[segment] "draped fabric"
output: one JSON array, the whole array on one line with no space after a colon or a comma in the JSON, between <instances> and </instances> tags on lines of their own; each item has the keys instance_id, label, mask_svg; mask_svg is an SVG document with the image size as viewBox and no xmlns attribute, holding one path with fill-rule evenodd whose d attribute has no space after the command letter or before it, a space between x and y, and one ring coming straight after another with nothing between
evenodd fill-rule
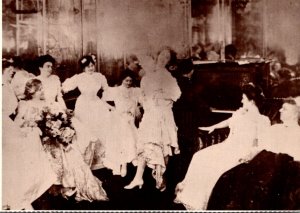
<instances>
[{"instance_id":1,"label":"draped fabric","mask_svg":"<svg viewBox=\"0 0 300 213\"><path fill-rule=\"evenodd\" d=\"M112 169L114 175L120 175L120 165L132 162L136 166L137 152L137 129L134 122L135 120L137 107L140 100L141 93L139 88L126 88L121 85L121 86L110 88L108 90L104 95L106 100L114 101L115 105L115 110L112 117L112 124L113 128L111 129L107 140L105 157L104 161L104 165L108 168Z\"/></svg>"},{"instance_id":2,"label":"draped fabric","mask_svg":"<svg viewBox=\"0 0 300 213\"><path fill-rule=\"evenodd\" d=\"M180 89L175 78L174 79L166 69L160 69L153 72L148 72L145 77L142 78L141 84L142 96L143 96L141 101L144 109L144 114L138 130L138 154L146 160L148 166L154 170L157 164L162 167L162 172L164 172L166 168L164 157L173 155L171 147L175 148L179 152L177 137L177 127L175 123L172 109L174 100L175 101L180 97L181 93Z\"/></svg>"},{"instance_id":3,"label":"draped fabric","mask_svg":"<svg viewBox=\"0 0 300 213\"><path fill-rule=\"evenodd\" d=\"M49 162L42 146L39 135L41 133L37 127L25 127L21 129L18 125L9 118L9 115L14 112L17 106L17 101L15 95L9 87L3 87L3 123L2 136L3 142L2 146L3 150L3 170L2 174L3 180L2 184L3 188L2 198L2 205L8 205L12 210L32 209L31 203L39 197L55 183L56 176L52 170Z\"/></svg>"},{"instance_id":4,"label":"draped fabric","mask_svg":"<svg viewBox=\"0 0 300 213\"><path fill-rule=\"evenodd\" d=\"M230 133L227 139L222 143L210 146L195 153L190 164L186 175L183 181L181 182L182 190L178 192L175 201L176 202L184 204L188 209L205 210L212 190L220 176L225 172L241 163L250 159L257 154L257 150L254 145L257 141L258 135L266 129L270 124L269 119L266 117L258 113L248 113L238 109L229 120Z\"/></svg>"},{"instance_id":5,"label":"draped fabric","mask_svg":"<svg viewBox=\"0 0 300 213\"><path fill-rule=\"evenodd\" d=\"M94 73L90 74L86 73L80 73L82 74L77 74L70 78L66 79L62 86L63 91L67 92L76 88L80 90L81 94L76 101L74 112L75 117L84 128L76 129L79 125L75 126L76 132L81 135L81 139L77 143L84 143L80 145L82 147L85 143L88 149L90 142L95 142L95 147L94 145L95 150L91 167L93 170L103 168L103 160L105 153L105 145L107 138L107 134L109 134L111 125L111 115L105 102L96 95L100 89L106 90L108 86L105 76L100 73Z\"/></svg>"}]
</instances>

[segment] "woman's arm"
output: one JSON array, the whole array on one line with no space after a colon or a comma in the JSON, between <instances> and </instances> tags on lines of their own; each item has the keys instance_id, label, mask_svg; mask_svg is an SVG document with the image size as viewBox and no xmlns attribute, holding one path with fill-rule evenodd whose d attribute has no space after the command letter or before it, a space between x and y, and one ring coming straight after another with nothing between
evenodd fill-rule
<instances>
[{"instance_id":1,"label":"woman's arm","mask_svg":"<svg viewBox=\"0 0 300 213\"><path fill-rule=\"evenodd\" d=\"M19 127L23 126L24 122L25 109L25 104L26 102L24 101L20 101L18 104L17 110L17 114L14 120L14 121Z\"/></svg>"},{"instance_id":2,"label":"woman's arm","mask_svg":"<svg viewBox=\"0 0 300 213\"><path fill-rule=\"evenodd\" d=\"M216 129L224 128L229 126L229 122L230 118L227 119L216 124L208 127L198 127L198 129L206 131L208 131L208 135L209 134L215 130Z\"/></svg>"},{"instance_id":3,"label":"woman's arm","mask_svg":"<svg viewBox=\"0 0 300 213\"><path fill-rule=\"evenodd\" d=\"M75 89L78 86L77 81L78 75L76 74L70 78L66 79L62 84L61 88L63 93L66 93L70 91Z\"/></svg>"}]
</instances>

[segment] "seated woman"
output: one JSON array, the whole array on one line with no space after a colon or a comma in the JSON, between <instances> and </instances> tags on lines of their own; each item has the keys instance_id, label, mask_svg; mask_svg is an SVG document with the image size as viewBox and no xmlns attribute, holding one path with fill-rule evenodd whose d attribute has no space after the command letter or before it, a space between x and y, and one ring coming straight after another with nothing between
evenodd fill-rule
<instances>
[{"instance_id":1,"label":"seated woman","mask_svg":"<svg viewBox=\"0 0 300 213\"><path fill-rule=\"evenodd\" d=\"M138 107L139 100L141 95L140 89L133 87L133 82L135 78L135 74L129 71L124 71L121 75L121 85L117 87L112 87L108 89L106 93L104 93L104 99L107 101L114 101L116 109L113 114L114 114L113 118L114 128L111 129L111 133L106 144L106 151L104 160L104 164L107 168L111 169L114 175L120 175L123 177L125 177L127 173L127 163L132 163L136 166L137 156L137 129L134 122L136 117L139 112Z\"/></svg>"},{"instance_id":2,"label":"seated woman","mask_svg":"<svg viewBox=\"0 0 300 213\"><path fill-rule=\"evenodd\" d=\"M11 83L13 87L15 93L19 101L25 98L24 95L24 91L26 82L30 79L34 78L36 76L24 69L24 66L22 58L20 56L17 56L13 57L13 65L16 73Z\"/></svg>"},{"instance_id":3,"label":"seated woman","mask_svg":"<svg viewBox=\"0 0 300 213\"><path fill-rule=\"evenodd\" d=\"M91 169L94 170L100 169L104 167L103 163L103 159L105 155L105 144L108 134L110 134L110 111L114 108L97 96L99 90L103 90L105 92L108 87L108 85L105 75L95 71L95 62L91 56L87 55L79 59L79 64L83 72L75 75L65 80L62 85L62 90L66 93L75 89L78 88L81 94L76 101L74 112L75 117L78 122L74 123L78 138L78 142L82 153L85 153L85 158L91 165Z\"/></svg>"},{"instance_id":4,"label":"seated woman","mask_svg":"<svg viewBox=\"0 0 300 213\"><path fill-rule=\"evenodd\" d=\"M91 201L96 200L107 200L106 193L102 187L101 181L94 177L88 165L84 161L75 140L74 140L65 147L60 143L55 143L61 148L63 161L61 162L63 170L62 174L63 196L68 196L76 193L75 199L78 201L85 200ZM43 99L44 94L42 84L39 79L33 79L26 82L25 93L26 101L19 101L18 113L15 121L16 121L21 128L25 131L30 139L31 143L35 142L36 146L37 146L36 151L30 151L36 153L41 153L46 156L44 149L48 148L46 146L42 147L42 141L40 139L39 134L42 135L41 131L38 127L38 122L44 119L43 114L45 111L45 107L49 107L57 110L58 114L64 110L59 103L52 102L51 105ZM41 173L38 169L34 167L32 170ZM59 125L59 121L52 125ZM39 158L35 158L34 161L39 161ZM50 160L53 156L50 155L48 159ZM58 126L57 127L58 131L60 130ZM43 143L46 144L44 139ZM46 130L51 132L52 130Z\"/></svg>"},{"instance_id":5,"label":"seated woman","mask_svg":"<svg viewBox=\"0 0 300 213\"><path fill-rule=\"evenodd\" d=\"M243 161L250 158L257 145L259 136L263 130L271 124L267 117L260 114L259 109L261 98L261 91L254 86L250 84L243 87L242 103L242 107L235 112L233 114L231 118L209 127L204 127L200 129L206 130L210 133L215 129L229 126L230 130L228 138L223 142L201 150L195 153L190 164L186 175L183 181L177 185L176 191L177 191L175 202L184 204L187 209L192 209L203 210L207 208L207 203L213 188L219 178L223 173L239 164Z\"/></svg>"},{"instance_id":6,"label":"seated woman","mask_svg":"<svg viewBox=\"0 0 300 213\"><path fill-rule=\"evenodd\" d=\"M2 111L3 121L3 199L2 201L6 208L11 210L32 209L31 203L41 196L45 192L55 183L56 178L55 174L52 170L40 140L39 133L40 133L36 123L30 122L35 118L36 114L35 111L27 111L26 120L20 121L20 116L17 115L14 122L10 119L9 115L14 112L17 107L17 99L11 87L9 87L7 79L13 76L5 74L10 71L4 67L4 71L3 79L6 84L2 86L3 92L3 99L4 103ZM34 101L27 103L30 105L38 105L40 101ZM35 99L41 95L41 91L37 91L33 98Z\"/></svg>"},{"instance_id":7,"label":"seated woman","mask_svg":"<svg viewBox=\"0 0 300 213\"><path fill-rule=\"evenodd\" d=\"M238 166L230 170L222 175L215 187L212 194L208 205L208 209L241 209L245 210L264 209L275 209L279 210L286 209L300 209L300 204L299 200L300 194L300 133L299 118L300 112L294 100L286 100L283 104L280 110L280 118L283 123L271 125L261 137L258 150L263 150L249 162Z\"/></svg>"}]
</instances>

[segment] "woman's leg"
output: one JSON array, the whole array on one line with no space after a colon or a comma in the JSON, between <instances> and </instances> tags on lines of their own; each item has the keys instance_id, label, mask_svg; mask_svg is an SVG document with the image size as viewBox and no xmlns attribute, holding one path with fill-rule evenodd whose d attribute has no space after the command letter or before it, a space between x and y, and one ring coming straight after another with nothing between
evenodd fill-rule
<instances>
[{"instance_id":1,"label":"woman's leg","mask_svg":"<svg viewBox=\"0 0 300 213\"><path fill-rule=\"evenodd\" d=\"M138 162L137 170L134 178L129 185L128 185L123 188L127 189L131 189L137 186L139 186L139 188L141 188L143 184L143 174L146 166L146 162L145 159L141 158L140 158Z\"/></svg>"},{"instance_id":2,"label":"woman's leg","mask_svg":"<svg viewBox=\"0 0 300 213\"><path fill-rule=\"evenodd\" d=\"M166 188L166 181L164 176L163 173L162 169L163 169L161 165L156 165L156 172L155 176L156 182L156 188L160 190L160 191L164 191ZM169 159L169 156L166 156L164 157L165 165L167 167Z\"/></svg>"}]
</instances>

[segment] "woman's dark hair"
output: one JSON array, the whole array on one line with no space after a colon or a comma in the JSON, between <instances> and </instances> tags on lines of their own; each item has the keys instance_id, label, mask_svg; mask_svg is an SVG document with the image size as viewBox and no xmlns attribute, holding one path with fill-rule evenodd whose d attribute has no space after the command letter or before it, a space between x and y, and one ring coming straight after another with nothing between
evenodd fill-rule
<instances>
[{"instance_id":1,"label":"woman's dark hair","mask_svg":"<svg viewBox=\"0 0 300 213\"><path fill-rule=\"evenodd\" d=\"M133 82L131 83L135 84L134 83L137 79L137 78L136 74L132 71L128 70L124 70L121 74L119 80L119 85L121 85L124 79L128 77L129 77L131 78Z\"/></svg>"},{"instance_id":2,"label":"woman's dark hair","mask_svg":"<svg viewBox=\"0 0 300 213\"><path fill-rule=\"evenodd\" d=\"M13 61L9 59L10 60L6 59L2 59L2 74L3 72L6 68L7 68L11 66L13 67Z\"/></svg>"},{"instance_id":3,"label":"woman's dark hair","mask_svg":"<svg viewBox=\"0 0 300 213\"><path fill-rule=\"evenodd\" d=\"M262 90L258 87L256 86L252 83L247 83L249 84L245 84L242 88L242 93L246 95L246 96L250 101L254 101L260 112L262 111L262 107L264 99L264 96Z\"/></svg>"},{"instance_id":4,"label":"woman's dark hair","mask_svg":"<svg viewBox=\"0 0 300 213\"><path fill-rule=\"evenodd\" d=\"M95 65L95 61L93 59L91 55L87 55L83 56L79 61L79 64L81 69L84 70L85 67L89 66L90 62L91 63Z\"/></svg>"},{"instance_id":5,"label":"woman's dark hair","mask_svg":"<svg viewBox=\"0 0 300 213\"><path fill-rule=\"evenodd\" d=\"M25 86L25 90L24 93L26 101L27 100L31 100L33 96L41 87L42 86L42 82L38 79L31 79L28 81L27 82Z\"/></svg>"},{"instance_id":6,"label":"woman's dark hair","mask_svg":"<svg viewBox=\"0 0 300 213\"><path fill-rule=\"evenodd\" d=\"M54 65L55 64L55 60L52 56L47 54L48 55L43 55L38 58L37 61L38 67L43 67L46 62L50 62Z\"/></svg>"},{"instance_id":7,"label":"woman's dark hair","mask_svg":"<svg viewBox=\"0 0 300 213\"><path fill-rule=\"evenodd\" d=\"M14 56L13 59L13 66L18 69L23 69L24 66L22 58L19 56Z\"/></svg>"}]
</instances>

